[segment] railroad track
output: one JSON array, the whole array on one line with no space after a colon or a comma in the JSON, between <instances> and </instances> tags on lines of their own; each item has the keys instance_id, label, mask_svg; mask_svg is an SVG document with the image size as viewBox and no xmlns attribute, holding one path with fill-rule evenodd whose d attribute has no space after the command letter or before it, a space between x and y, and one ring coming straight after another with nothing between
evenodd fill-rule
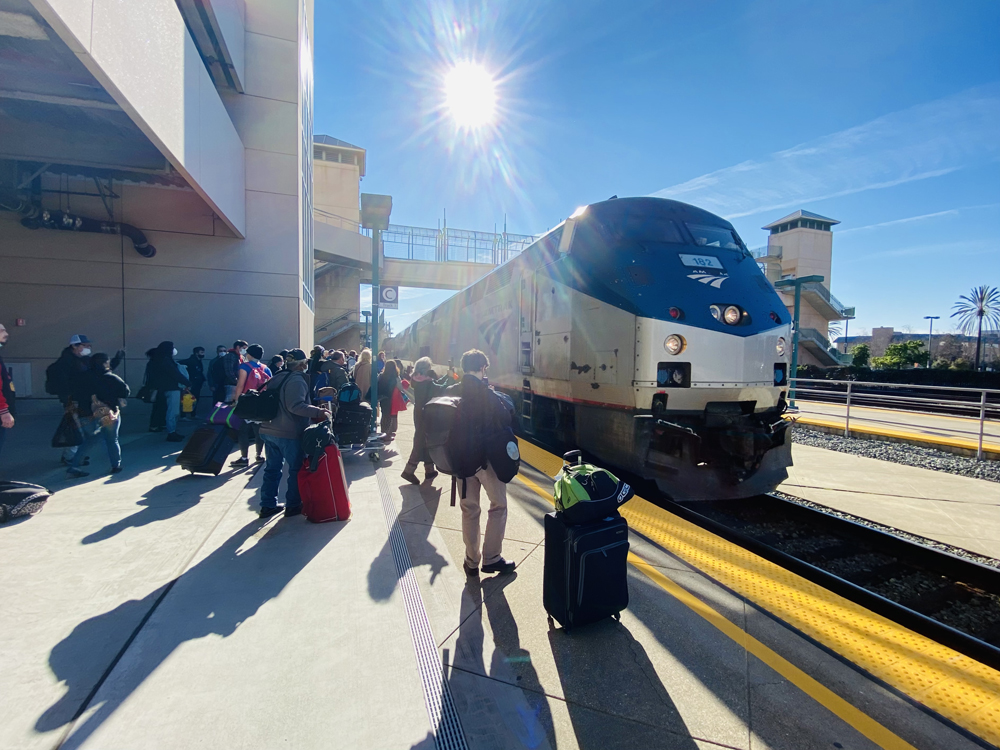
<instances>
[{"instance_id":1,"label":"railroad track","mask_svg":"<svg viewBox=\"0 0 1000 750\"><path fill-rule=\"evenodd\" d=\"M987 565L773 495L764 495L748 500L680 504L662 498L656 501L668 510L889 619L994 668L1000 669L1000 568Z\"/></svg>"}]
</instances>

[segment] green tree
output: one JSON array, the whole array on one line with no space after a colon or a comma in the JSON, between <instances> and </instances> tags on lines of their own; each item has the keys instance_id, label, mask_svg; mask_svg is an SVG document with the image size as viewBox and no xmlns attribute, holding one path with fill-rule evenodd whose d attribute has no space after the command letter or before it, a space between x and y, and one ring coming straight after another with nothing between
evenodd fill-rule
<instances>
[{"instance_id":1,"label":"green tree","mask_svg":"<svg viewBox=\"0 0 1000 750\"><path fill-rule=\"evenodd\" d=\"M901 369L905 367L911 367L917 364L925 364L927 360L927 353L924 349L924 342L913 340L889 345L886 349L885 355L872 358L872 366L878 369Z\"/></svg>"},{"instance_id":2,"label":"green tree","mask_svg":"<svg viewBox=\"0 0 1000 750\"><path fill-rule=\"evenodd\" d=\"M863 343L856 345L851 351L852 357L852 366L860 368L864 368L869 366L870 354L870 348L868 344Z\"/></svg>"},{"instance_id":3,"label":"green tree","mask_svg":"<svg viewBox=\"0 0 1000 750\"><path fill-rule=\"evenodd\" d=\"M953 306L952 318L958 317L960 327L963 332L970 336L974 329L977 337L974 369L978 371L980 367L982 331L984 319L995 328L1000 327L1000 289L983 285L974 289L967 295L961 295L958 302Z\"/></svg>"}]
</instances>

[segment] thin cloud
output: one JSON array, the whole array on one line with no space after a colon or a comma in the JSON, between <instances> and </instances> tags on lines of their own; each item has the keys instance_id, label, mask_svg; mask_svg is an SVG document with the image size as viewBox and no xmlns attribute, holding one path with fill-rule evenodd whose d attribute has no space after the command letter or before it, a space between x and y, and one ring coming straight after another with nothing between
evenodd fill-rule
<instances>
[{"instance_id":1,"label":"thin cloud","mask_svg":"<svg viewBox=\"0 0 1000 750\"><path fill-rule=\"evenodd\" d=\"M839 230L836 235L841 236L851 233L911 223L947 216L957 216L962 212L983 209L990 209L1000 207L1000 203L991 203L964 207L929 213L916 216L893 220L857 227Z\"/></svg>"},{"instance_id":2,"label":"thin cloud","mask_svg":"<svg viewBox=\"0 0 1000 750\"><path fill-rule=\"evenodd\" d=\"M992 84L892 113L854 127L776 152L761 160L749 160L658 191L652 195L689 202L732 219L937 177L1000 157L1000 143L995 126L1000 119L1000 84Z\"/></svg>"}]
</instances>

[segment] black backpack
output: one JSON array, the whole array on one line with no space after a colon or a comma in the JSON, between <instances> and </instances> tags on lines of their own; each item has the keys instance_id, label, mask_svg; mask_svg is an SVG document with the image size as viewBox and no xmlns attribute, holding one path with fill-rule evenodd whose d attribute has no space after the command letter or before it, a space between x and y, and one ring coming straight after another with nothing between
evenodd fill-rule
<instances>
[{"instance_id":1,"label":"black backpack","mask_svg":"<svg viewBox=\"0 0 1000 750\"><path fill-rule=\"evenodd\" d=\"M46 368L46 377L44 387L47 394L61 396L68 393L68 381L65 364L61 357Z\"/></svg>"},{"instance_id":2,"label":"black backpack","mask_svg":"<svg viewBox=\"0 0 1000 750\"><path fill-rule=\"evenodd\" d=\"M274 380L266 382L261 391L251 390L241 394L235 405L234 415L248 422L263 423L273 421L278 415L281 408L281 393L286 383L298 373L289 373L273 391L267 387Z\"/></svg>"},{"instance_id":3,"label":"black backpack","mask_svg":"<svg viewBox=\"0 0 1000 750\"><path fill-rule=\"evenodd\" d=\"M457 396L441 396L430 400L425 404L422 414L422 424L424 431L428 456L440 472L455 476L455 470L448 447L450 435L457 420L461 398Z\"/></svg>"},{"instance_id":4,"label":"black backpack","mask_svg":"<svg viewBox=\"0 0 1000 750\"><path fill-rule=\"evenodd\" d=\"M512 481L519 471L520 459L518 442L512 427L514 409L513 402L505 395L491 390L494 397L491 427L484 438L487 459L498 479L506 484Z\"/></svg>"}]
</instances>

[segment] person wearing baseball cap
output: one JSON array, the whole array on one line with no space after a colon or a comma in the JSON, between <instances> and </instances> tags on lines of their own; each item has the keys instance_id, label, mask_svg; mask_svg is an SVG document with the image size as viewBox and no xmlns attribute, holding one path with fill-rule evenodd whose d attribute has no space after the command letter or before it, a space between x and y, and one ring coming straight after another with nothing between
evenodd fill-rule
<instances>
[{"instance_id":1,"label":"person wearing baseball cap","mask_svg":"<svg viewBox=\"0 0 1000 750\"><path fill-rule=\"evenodd\" d=\"M275 375L267 384L267 390L280 389L280 407L276 418L260 425L260 434L266 446L263 479L260 492L260 518L267 518L281 512L282 508L277 503L278 492L284 463L288 462L289 470L284 510L285 516L299 515L303 510L297 479L304 457L301 446L301 437L311 418L330 419L330 413L310 404L310 385L306 374L309 364L308 356L302 349L296 348L288 352L286 369Z\"/></svg>"},{"instance_id":2,"label":"person wearing baseball cap","mask_svg":"<svg viewBox=\"0 0 1000 750\"><path fill-rule=\"evenodd\" d=\"M85 334L73 334L69 340L69 344L61 353L59 358L46 369L45 389L47 393L57 396L65 408L69 408L72 403L72 395L80 378L85 377L91 368L90 358L94 348L93 343ZM68 465L73 459L78 449L77 447L63 449L61 462ZM124 358L125 350L121 348L110 361L110 370L115 370ZM84 459L82 463L86 464L88 460Z\"/></svg>"}]
</instances>

